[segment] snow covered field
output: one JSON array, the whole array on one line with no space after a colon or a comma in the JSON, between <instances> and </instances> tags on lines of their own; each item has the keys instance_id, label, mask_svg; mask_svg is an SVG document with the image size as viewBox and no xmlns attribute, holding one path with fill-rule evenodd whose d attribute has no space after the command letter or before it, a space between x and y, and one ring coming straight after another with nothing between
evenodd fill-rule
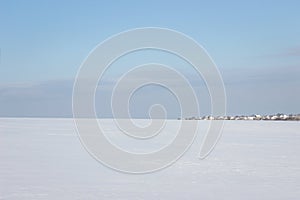
<instances>
[{"instance_id":1,"label":"snow covered field","mask_svg":"<svg viewBox=\"0 0 300 200\"><path fill-rule=\"evenodd\" d=\"M0 199L110 199L221 199L296 199L300 199L300 122L243 121L226 121L221 139L212 153L204 161L197 158L203 134L199 135L189 151L172 166L158 172L140 175L133 175L117 172L106 167L95 160L86 152L78 139L72 119L4 119L0 120ZM117 131L112 125L112 120L104 120L105 128L114 142L137 151L143 146L129 141L124 142L122 138L117 137ZM178 126L179 121L171 120L167 123L167 132L171 133L173 128ZM153 142L153 148L166 143L169 135ZM205 130L208 125L208 121L200 121L201 130Z\"/></svg>"}]
</instances>

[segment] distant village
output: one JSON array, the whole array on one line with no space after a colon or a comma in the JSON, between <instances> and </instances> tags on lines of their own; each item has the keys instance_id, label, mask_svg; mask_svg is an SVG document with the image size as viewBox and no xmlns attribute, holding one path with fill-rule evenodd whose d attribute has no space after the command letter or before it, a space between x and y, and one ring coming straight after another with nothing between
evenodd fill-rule
<instances>
[{"instance_id":1,"label":"distant village","mask_svg":"<svg viewBox=\"0 0 300 200\"><path fill-rule=\"evenodd\" d=\"M281 121L300 121L300 114L289 114L289 115L278 113L279 114L271 115L258 115L242 116L210 116L196 117L192 117L186 118L183 120L269 120L276 121L274 120ZM177 119L180 120L180 118Z\"/></svg>"}]
</instances>

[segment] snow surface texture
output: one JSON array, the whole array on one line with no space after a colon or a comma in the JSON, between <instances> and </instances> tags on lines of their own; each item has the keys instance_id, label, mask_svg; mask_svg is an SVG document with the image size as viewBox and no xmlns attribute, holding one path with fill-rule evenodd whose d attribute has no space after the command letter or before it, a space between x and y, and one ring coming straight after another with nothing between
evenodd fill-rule
<instances>
[{"instance_id":1,"label":"snow surface texture","mask_svg":"<svg viewBox=\"0 0 300 200\"><path fill-rule=\"evenodd\" d=\"M203 137L203 130L207 129L208 121L199 121L200 125L199 135L189 151L173 165L158 172L140 175L134 175L117 172L104 166L90 156L81 144L75 130L73 119L0 119L0 199L142 199L270 199L300 199L300 122L235 121L226 121L221 139L212 153L204 161L197 158ZM145 150L144 145L134 141L124 139L113 125L112 120L103 120L104 126L110 140L123 148L138 152ZM173 130L180 122L176 120L168 120L165 135L153 141L149 148L154 148L165 145L172 137Z\"/></svg>"}]
</instances>

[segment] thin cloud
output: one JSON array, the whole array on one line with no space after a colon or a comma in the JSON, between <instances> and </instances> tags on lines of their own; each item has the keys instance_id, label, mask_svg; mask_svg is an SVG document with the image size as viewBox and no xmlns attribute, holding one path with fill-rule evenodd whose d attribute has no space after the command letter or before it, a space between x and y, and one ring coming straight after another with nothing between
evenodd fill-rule
<instances>
[{"instance_id":1,"label":"thin cloud","mask_svg":"<svg viewBox=\"0 0 300 200\"><path fill-rule=\"evenodd\" d=\"M300 57L300 45L296 46L295 46L283 49L275 53L274 53L263 55L260 57L267 58L278 58L295 57Z\"/></svg>"}]
</instances>

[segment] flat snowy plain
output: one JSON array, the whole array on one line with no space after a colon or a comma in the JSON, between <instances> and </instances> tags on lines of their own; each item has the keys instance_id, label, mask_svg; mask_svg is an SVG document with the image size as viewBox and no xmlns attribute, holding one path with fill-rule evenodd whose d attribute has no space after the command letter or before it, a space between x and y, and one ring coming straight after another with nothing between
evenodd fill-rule
<instances>
[{"instance_id":1,"label":"flat snowy plain","mask_svg":"<svg viewBox=\"0 0 300 200\"><path fill-rule=\"evenodd\" d=\"M0 199L18 199L22 200L31 199L173 199L220 199L224 200L247 199L300 199L300 122L248 121L226 121L221 138L213 152L206 159L202 160L197 159L204 132L208 128L209 121L199 121L200 128L198 137L187 153L173 165L158 172L140 175L125 174L115 171L104 166L90 156L81 144L76 132L74 123L72 119L25 119L1 118L0 123ZM118 145L133 151L144 151L145 144L137 142L132 139L124 138L113 125L112 120L103 120L103 126L108 134L108 138ZM180 122L176 120L169 120L163 135L153 139L152 144L147 146L147 151L162 146L170 140L174 131Z\"/></svg>"}]
</instances>

